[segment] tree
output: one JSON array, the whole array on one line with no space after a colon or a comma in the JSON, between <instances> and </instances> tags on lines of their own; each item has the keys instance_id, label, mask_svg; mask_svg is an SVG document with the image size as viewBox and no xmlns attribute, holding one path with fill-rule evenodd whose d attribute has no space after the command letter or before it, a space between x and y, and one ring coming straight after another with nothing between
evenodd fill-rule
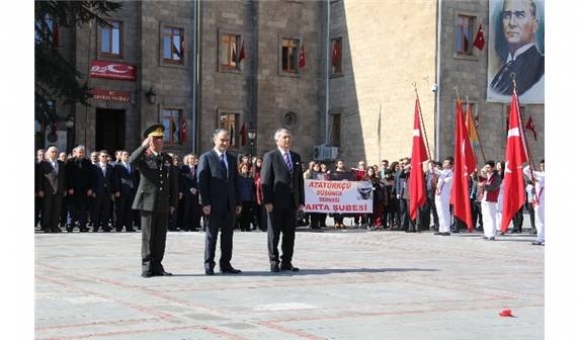
<instances>
[{"instance_id":1,"label":"tree","mask_svg":"<svg viewBox=\"0 0 579 340\"><path fill-rule=\"evenodd\" d=\"M104 17L108 16L123 7L121 3L109 1L43 1L35 0L35 119L45 124L59 120L54 110L54 100L58 99L67 104L80 103L84 105L89 105L88 100L91 96L89 87L86 82L82 83L82 79L87 77L61 55L58 49L59 35L58 31L60 27L72 27L94 22L100 26L111 26Z\"/></svg>"}]
</instances>

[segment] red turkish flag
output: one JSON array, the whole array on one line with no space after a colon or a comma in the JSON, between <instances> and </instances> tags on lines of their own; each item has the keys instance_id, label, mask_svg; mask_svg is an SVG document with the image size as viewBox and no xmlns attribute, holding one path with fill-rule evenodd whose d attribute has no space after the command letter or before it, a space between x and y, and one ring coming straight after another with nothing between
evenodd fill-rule
<instances>
[{"instance_id":1,"label":"red turkish flag","mask_svg":"<svg viewBox=\"0 0 579 340\"><path fill-rule=\"evenodd\" d=\"M531 131L533 134L535 141L537 140L537 134L535 128L534 123L532 119L532 116L529 116L529 118L526 124L525 128Z\"/></svg>"},{"instance_id":2,"label":"red turkish flag","mask_svg":"<svg viewBox=\"0 0 579 340\"><path fill-rule=\"evenodd\" d=\"M475 40L473 44L476 47L480 50L481 50L484 48L485 44L484 32L482 26L482 24L479 24L479 28L476 35Z\"/></svg>"},{"instance_id":3,"label":"red turkish flag","mask_svg":"<svg viewBox=\"0 0 579 340\"><path fill-rule=\"evenodd\" d=\"M305 55L304 45L302 43L301 50L301 51L299 55L299 59L298 64L299 68L304 68L306 64Z\"/></svg>"},{"instance_id":4,"label":"red turkish flag","mask_svg":"<svg viewBox=\"0 0 579 340\"><path fill-rule=\"evenodd\" d=\"M453 206L453 215L464 222L468 227L470 233L473 230L472 219L472 214L469 195L469 176L474 170L476 166L476 160L471 145L463 115L461 101L457 99L456 103L455 136L454 165L453 182L451 190L451 195L450 202Z\"/></svg>"},{"instance_id":5,"label":"red turkish flag","mask_svg":"<svg viewBox=\"0 0 579 340\"><path fill-rule=\"evenodd\" d=\"M523 138L523 132L520 120L518 97L515 91L513 92L509 120L505 160L504 179L503 210L502 217L501 230L505 233L513 216L522 206L525 203L526 197L522 167L528 160Z\"/></svg>"},{"instance_id":6,"label":"red turkish flag","mask_svg":"<svg viewBox=\"0 0 579 340\"><path fill-rule=\"evenodd\" d=\"M419 100L416 97L415 106L415 112L413 134L413 142L411 160L411 165L409 183L409 201L410 218L414 220L417 216L419 207L425 203L426 199L426 189L424 175L422 168L422 163L428 160L427 152L422 135L420 120Z\"/></svg>"}]
</instances>

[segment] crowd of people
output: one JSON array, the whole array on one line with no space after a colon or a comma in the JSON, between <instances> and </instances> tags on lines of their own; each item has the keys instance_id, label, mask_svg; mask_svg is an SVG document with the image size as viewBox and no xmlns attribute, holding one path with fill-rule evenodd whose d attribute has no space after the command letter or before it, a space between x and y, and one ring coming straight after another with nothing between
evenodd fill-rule
<instances>
[{"instance_id":1,"label":"crowd of people","mask_svg":"<svg viewBox=\"0 0 579 340\"><path fill-rule=\"evenodd\" d=\"M113 161L106 150L92 152L87 159L85 147L80 145L69 155L50 146L47 156L44 149L37 150L36 177L36 224L45 232L73 231L76 227L82 232L101 230L106 233L114 230L132 232L140 228L139 211L131 208L139 182L138 169L132 169L127 161L131 153L125 150L117 150ZM303 179L331 180L370 181L373 187L373 214L330 214L335 229L346 228L344 218L351 218L350 227L374 230L397 230L409 232L434 231L438 234L446 236L466 228L466 224L452 216L452 209L447 209L452 183L452 156L441 162L433 161L424 173L427 197L425 204L420 207L417 220L409 219L408 208L409 193L407 189L410 170L410 158L403 158L391 163L387 160L382 160L380 165L366 166L365 161L359 161L356 167L348 168L343 160L337 160L332 170L326 163L311 161L304 166ZM504 188L504 162L488 161L480 171L476 170L469 178L469 187L473 224L477 230L483 231L486 238L494 240L500 232L502 213L502 199ZM178 156L170 153L172 161L171 170L178 175L178 207L170 216L168 231L193 231L204 230L207 223L199 202L196 173L200 157L194 154L187 154L180 160ZM241 213L237 216L235 228L242 232L256 230L267 231L260 174L264 158L244 154L236 162L237 180L241 189ZM525 185L527 201L513 219L509 233L522 233L524 211L528 212L531 224L530 233L537 234L534 209L537 197L534 183L544 171L544 161L540 161L540 171L535 171L533 176L526 172ZM62 180L62 203L56 208L51 196L45 194L47 182L43 184L43 167L41 161L52 163L56 151L58 166L63 169ZM309 213L298 216L298 226L307 226L314 230L321 230L326 227L327 214ZM41 223L42 215L49 216L45 223ZM48 211L43 215L43 205ZM53 214L54 208L61 213ZM437 209L436 201L442 209Z\"/></svg>"},{"instance_id":2,"label":"crowd of people","mask_svg":"<svg viewBox=\"0 0 579 340\"><path fill-rule=\"evenodd\" d=\"M435 235L448 236L466 229L466 223L454 217L450 203L454 160L449 156L442 162L430 161L424 172L426 198L413 220L409 213L409 184L411 161L406 157L392 163L383 159L380 165L367 166L365 161L359 161L356 167L348 168L343 160L336 160L332 170L327 163L311 161L306 165L296 153L284 151L282 138L288 138L288 130L280 129L276 134L278 149L261 156L242 155L238 158L226 151L229 144L228 132L219 128L214 136L215 148L201 156L186 154L181 161L177 155L159 152L158 160L150 155L156 155L155 143L162 143L162 130L157 137L149 131L141 146L131 154L128 150L116 150L113 160L106 150L91 152L88 158L85 146L79 145L68 155L54 146L36 151L35 192L35 224L44 233L101 231L134 232L145 224L154 224L163 219L164 231L207 231L205 262L206 273L212 276L217 235L221 231L222 258L220 262L222 272L238 273L230 264L233 229L245 232L255 230L267 231L271 271L280 271L280 256L277 248L281 233L286 234L287 244L282 244L281 267L293 270L291 260L295 227L301 226L322 232L330 216L335 229L346 229L345 218L351 219L350 228L366 228L370 230L389 230L409 232L434 231ZM304 213L303 182L310 179L333 181L368 181L372 185L373 212L368 214L346 214ZM487 161L482 169L473 171L468 180L472 215L472 225L483 233L485 239L492 241L502 234L501 227L505 166L504 162ZM513 217L509 233L522 233L524 209L529 213L532 234L538 235L534 245L544 245L544 159L538 171L524 168L527 202ZM285 202L277 197L286 197L286 193L274 194L279 182L284 182L289 192ZM162 267L153 270L148 266L142 271L150 276L168 274ZM151 212L158 211L160 196L166 201L163 215L152 217ZM143 228L144 248L158 248L149 243L150 236ZM158 190L156 198L148 202L147 195L151 188ZM289 210L272 209L275 202ZM162 253L166 241L162 238ZM165 187L167 194L159 195Z\"/></svg>"}]
</instances>

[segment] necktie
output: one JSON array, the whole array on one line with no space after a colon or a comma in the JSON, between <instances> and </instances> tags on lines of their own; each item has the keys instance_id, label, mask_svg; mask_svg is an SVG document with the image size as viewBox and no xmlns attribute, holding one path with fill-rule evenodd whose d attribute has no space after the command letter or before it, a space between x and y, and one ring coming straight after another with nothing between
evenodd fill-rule
<instances>
[{"instance_id":1,"label":"necktie","mask_svg":"<svg viewBox=\"0 0 579 340\"><path fill-rule=\"evenodd\" d=\"M104 177L106 177L106 165L101 165L102 172Z\"/></svg>"},{"instance_id":2,"label":"necktie","mask_svg":"<svg viewBox=\"0 0 579 340\"><path fill-rule=\"evenodd\" d=\"M221 163L223 170L224 173L227 177L227 173L228 167L227 169L227 164L225 156L225 153L222 153L220 157L221 159Z\"/></svg>"},{"instance_id":3,"label":"necktie","mask_svg":"<svg viewBox=\"0 0 579 340\"><path fill-rule=\"evenodd\" d=\"M512 81L510 75L512 71L511 65L513 64L514 60L510 60L504 65L495 77L491 83L491 88L500 93L504 94L508 94L512 93Z\"/></svg>"},{"instance_id":4,"label":"necktie","mask_svg":"<svg viewBox=\"0 0 579 340\"><path fill-rule=\"evenodd\" d=\"M58 165L57 161L53 161L52 164L53 167L55 172L58 174Z\"/></svg>"},{"instance_id":5,"label":"necktie","mask_svg":"<svg viewBox=\"0 0 579 340\"><path fill-rule=\"evenodd\" d=\"M290 174L293 170L293 168L289 153L290 152L286 152L285 154L284 152L284 160L286 164L289 173L290 171Z\"/></svg>"}]
</instances>

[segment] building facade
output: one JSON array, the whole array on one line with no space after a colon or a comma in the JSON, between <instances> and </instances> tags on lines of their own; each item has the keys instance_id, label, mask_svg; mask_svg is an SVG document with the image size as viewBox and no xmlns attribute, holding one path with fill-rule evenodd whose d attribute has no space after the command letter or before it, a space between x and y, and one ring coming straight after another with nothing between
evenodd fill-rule
<instances>
[{"instance_id":1,"label":"building facade","mask_svg":"<svg viewBox=\"0 0 579 340\"><path fill-rule=\"evenodd\" d=\"M494 52L489 29L494 27L490 2L486 0L459 1L435 0L357 0L300 1L296 0L257 1L233 0L229 1L128 1L108 19L111 26L102 27L95 24L60 30L60 49L86 77L94 95L91 106L56 104L60 116L69 118L68 124L61 123L55 128L67 131L67 149L83 143L91 150L135 149L141 142L143 128L159 121L166 125L166 148L182 156L190 152L199 153L212 147L211 132L220 126L231 132L233 152L260 154L274 147L273 133L277 128L284 127L293 131L295 148L306 160L317 158L329 163L339 157L352 165L359 160L378 165L381 159L395 160L410 155L415 101L418 95L429 151L433 159L441 159L454 152L455 106L457 93L466 106L466 97L477 120L482 149L475 150L481 164L483 158L498 160L504 158L509 102L488 101L487 88ZM536 160L544 157L544 102L521 103L524 123L532 116L538 140L529 137L529 149ZM481 49L473 47L480 25L487 44ZM248 138L249 130L257 132L255 141Z\"/></svg>"}]
</instances>

